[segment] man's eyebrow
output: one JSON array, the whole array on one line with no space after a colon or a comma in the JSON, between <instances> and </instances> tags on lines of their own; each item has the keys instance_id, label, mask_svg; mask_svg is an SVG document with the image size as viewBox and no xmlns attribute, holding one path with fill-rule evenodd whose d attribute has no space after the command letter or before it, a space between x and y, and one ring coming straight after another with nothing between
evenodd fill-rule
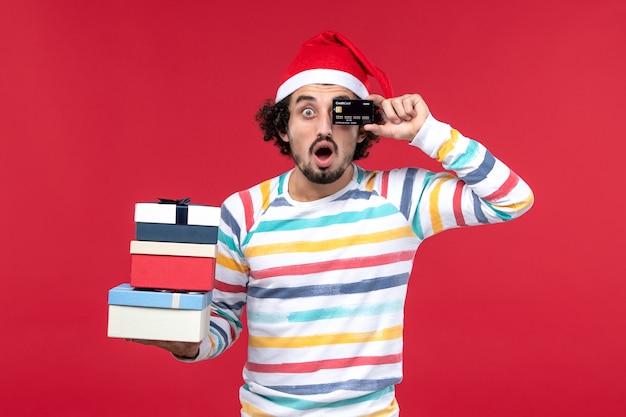
<instances>
[{"instance_id":1,"label":"man's eyebrow","mask_svg":"<svg viewBox=\"0 0 626 417\"><path fill-rule=\"evenodd\" d=\"M302 101L316 101L316 98L312 96L308 95L301 95L296 97L296 101L295 102L296 104ZM334 100L351 100L352 98L348 95L341 95L333 97Z\"/></svg>"},{"instance_id":2,"label":"man's eyebrow","mask_svg":"<svg viewBox=\"0 0 626 417\"><path fill-rule=\"evenodd\" d=\"M306 95L301 95L296 98L296 103L298 103L302 101L316 101L315 97Z\"/></svg>"}]
</instances>

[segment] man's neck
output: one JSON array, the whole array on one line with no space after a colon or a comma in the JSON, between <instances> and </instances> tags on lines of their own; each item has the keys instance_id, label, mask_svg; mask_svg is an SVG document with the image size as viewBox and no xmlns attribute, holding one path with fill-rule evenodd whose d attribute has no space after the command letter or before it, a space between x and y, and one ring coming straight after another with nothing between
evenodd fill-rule
<instances>
[{"instance_id":1,"label":"man's neck","mask_svg":"<svg viewBox=\"0 0 626 417\"><path fill-rule=\"evenodd\" d=\"M293 200L303 202L309 202L318 200L334 194L347 186L352 179L354 171L354 165L351 164L339 179L329 184L320 184L312 182L296 167L291 174L289 179L288 188L289 195Z\"/></svg>"}]
</instances>

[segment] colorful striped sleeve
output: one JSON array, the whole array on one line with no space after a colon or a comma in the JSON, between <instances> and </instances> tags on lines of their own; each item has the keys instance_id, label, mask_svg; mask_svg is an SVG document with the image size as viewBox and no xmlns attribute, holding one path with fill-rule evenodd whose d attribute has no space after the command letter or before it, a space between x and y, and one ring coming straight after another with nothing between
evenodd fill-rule
<instances>
[{"instance_id":1,"label":"colorful striped sleeve","mask_svg":"<svg viewBox=\"0 0 626 417\"><path fill-rule=\"evenodd\" d=\"M252 188L233 194L224 201L221 208L221 220L218 237L218 253L216 261L216 270L212 300L210 331L208 336L202 342L199 355L196 361L212 358L218 356L235 343L242 331L243 325L241 320L243 311L247 301L247 289L250 269L242 249L254 225L257 216L268 208L271 200L282 186L285 177L281 176L264 182Z\"/></svg>"},{"instance_id":2,"label":"colorful striped sleeve","mask_svg":"<svg viewBox=\"0 0 626 417\"><path fill-rule=\"evenodd\" d=\"M221 206L221 220L218 236L218 252L216 262L216 272L212 294L211 315L209 334L202 342L200 348L200 353L194 361L198 361L218 356L235 343L244 328L241 320L247 297L247 287L249 268L241 251L241 242L252 223L253 213L253 197L250 190L231 195Z\"/></svg>"},{"instance_id":3,"label":"colorful striped sleeve","mask_svg":"<svg viewBox=\"0 0 626 417\"><path fill-rule=\"evenodd\" d=\"M411 143L442 164L443 168L456 174L455 176L447 172L434 173L418 169L404 169L391 171L390 178L389 193L397 202L399 208L411 223L416 234L422 239L450 228L508 221L520 216L530 209L534 201L532 190L515 172L495 157L480 143L464 136L447 124L437 121L431 114L417 136Z\"/></svg>"}]
</instances>

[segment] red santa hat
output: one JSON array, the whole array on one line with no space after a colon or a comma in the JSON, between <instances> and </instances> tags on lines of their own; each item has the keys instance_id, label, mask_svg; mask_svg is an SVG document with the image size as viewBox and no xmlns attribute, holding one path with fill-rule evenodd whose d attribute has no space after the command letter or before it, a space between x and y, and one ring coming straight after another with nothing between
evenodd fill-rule
<instances>
[{"instance_id":1,"label":"red santa hat","mask_svg":"<svg viewBox=\"0 0 626 417\"><path fill-rule=\"evenodd\" d=\"M275 102L279 102L299 88L311 84L330 84L342 86L352 91L361 99L365 98L369 93L368 75L374 77L378 82L386 97L393 97L393 91L387 75L380 69L374 66L357 47L344 36L335 32L325 31L312 38L303 44L292 63L288 67L282 79L276 95Z\"/></svg>"}]
</instances>

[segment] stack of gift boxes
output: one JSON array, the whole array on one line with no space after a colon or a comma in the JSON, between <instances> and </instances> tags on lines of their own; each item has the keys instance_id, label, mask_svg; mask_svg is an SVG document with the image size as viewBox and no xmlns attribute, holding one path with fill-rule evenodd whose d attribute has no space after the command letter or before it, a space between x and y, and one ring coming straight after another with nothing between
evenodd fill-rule
<instances>
[{"instance_id":1,"label":"stack of gift boxes","mask_svg":"<svg viewBox=\"0 0 626 417\"><path fill-rule=\"evenodd\" d=\"M109 314L108 321L108 336L121 338L197 342L208 334L212 285L215 272L218 228L220 221L220 208L212 206L189 204L189 199L179 200L160 199L159 203L136 203L134 217L136 229L135 240L131 241L130 248L131 262L130 283L123 283L111 289L108 295Z\"/></svg>"}]
</instances>

